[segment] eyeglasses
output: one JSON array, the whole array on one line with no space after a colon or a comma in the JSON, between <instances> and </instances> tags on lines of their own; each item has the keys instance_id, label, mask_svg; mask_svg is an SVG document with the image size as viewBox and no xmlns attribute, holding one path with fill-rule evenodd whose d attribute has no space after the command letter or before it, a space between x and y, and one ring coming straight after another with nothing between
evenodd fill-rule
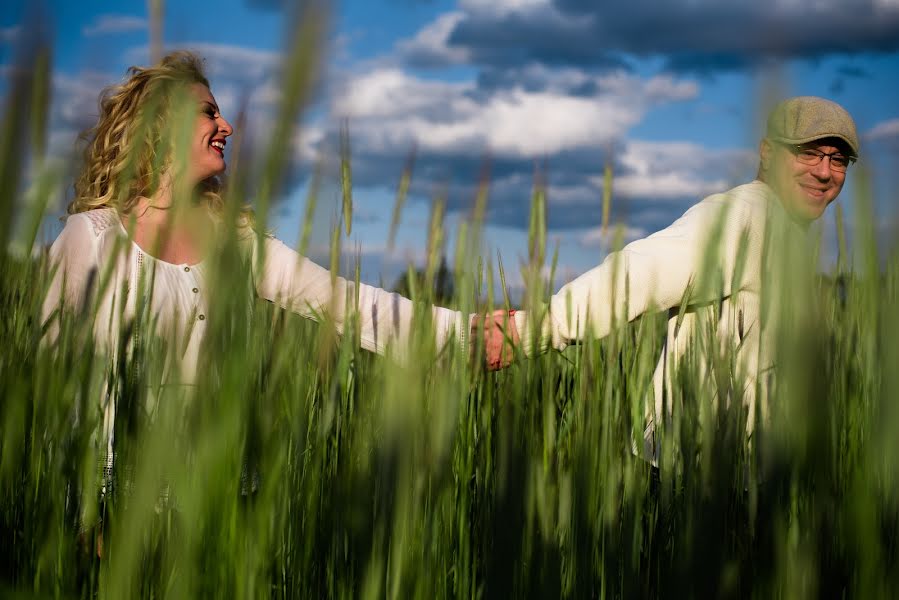
<instances>
[{"instance_id":1,"label":"eyeglasses","mask_svg":"<svg viewBox=\"0 0 899 600\"><path fill-rule=\"evenodd\" d=\"M811 166L816 166L827 156L830 160L830 167L833 171L840 172L845 172L850 164L854 163L856 159L840 152L826 153L816 149L779 142L782 146L787 148L796 158L801 163Z\"/></svg>"}]
</instances>

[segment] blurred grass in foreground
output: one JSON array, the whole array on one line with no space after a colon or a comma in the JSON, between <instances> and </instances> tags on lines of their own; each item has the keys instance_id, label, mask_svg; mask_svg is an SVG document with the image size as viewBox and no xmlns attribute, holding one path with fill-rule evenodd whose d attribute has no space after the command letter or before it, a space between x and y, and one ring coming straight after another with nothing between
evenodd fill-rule
<instances>
[{"instance_id":1,"label":"blurred grass in foreground","mask_svg":"<svg viewBox=\"0 0 899 600\"><path fill-rule=\"evenodd\" d=\"M255 299L248 284L248 267L232 252L223 252L214 272L215 289L248 291L216 295L200 385L189 395L161 387L165 343L152 337L152 315L141 315L122 339L141 335L141 351L114 364L92 349L89 314L63 315L57 344L42 344L41 302L49 279L46 257L28 258L36 225L62 175L42 162L49 61L37 50L24 58L4 108L0 171L0 347L0 591L59 597L493 597L774 596L794 598L828 595L886 596L899 582L899 345L898 256L878 257L868 193L860 189L854 247L839 262L861 268L814 279L810 289L785 284L775 292L786 312L808 316L813 327L790 327L781 344L786 352L768 426L759 424L751 446L745 442L745 412L739 403L714 405L708 380L688 364L678 373L678 409L662 429L661 476L631 453L632 440L641 438L645 399L663 336L662 316L641 318L610 335L487 375L454 348L437 357L424 319L419 319L407 368L361 351L352 327L339 339L329 325L309 322ZM455 265L455 307L481 311L504 267L478 259L487 187L482 185L474 220L461 228ZM319 60L313 14L285 59L286 78L282 122L296 122ZM283 128L268 152L257 182L238 164L231 189L254 189L263 227L280 179L289 128ZM546 193L538 179L532 200L527 303L545 301L554 286L544 285ZM115 390L118 406L114 483L101 500L101 405L106 384ZM443 236L442 205L438 202L432 217L425 284L409 290L425 315ZM350 229L351 196L348 153L342 171L345 227ZM27 183L20 175L27 164L35 175ZM718 388L732 387L723 368ZM102 531L103 559L93 552ZM849 174L863 187L864 171ZM229 198L234 211L244 198ZM339 253L339 230L331 248Z\"/></svg>"}]
</instances>

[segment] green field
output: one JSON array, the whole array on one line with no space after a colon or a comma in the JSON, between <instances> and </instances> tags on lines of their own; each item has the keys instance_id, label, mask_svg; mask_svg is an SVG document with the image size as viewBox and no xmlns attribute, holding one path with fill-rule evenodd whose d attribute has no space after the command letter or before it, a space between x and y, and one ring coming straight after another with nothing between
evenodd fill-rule
<instances>
[{"instance_id":1,"label":"green field","mask_svg":"<svg viewBox=\"0 0 899 600\"><path fill-rule=\"evenodd\" d=\"M852 236L833 271L774 291L785 314L797 315L779 341L782 360L767 422L759 422L748 444L742 403L714 402L734 387L723 355L714 386L687 362L678 373L674 416L657 430L663 450L658 471L630 451L643 429L644 402L664 335L664 315L624 324L614 333L489 374L457 348L435 353L426 316L444 235L441 209L435 208L425 284L410 292L421 308L407 367L359 349L358 332L338 337L329 324L304 320L255 298L248 283L248 266L226 250L214 267L217 294L199 384L190 397L160 386L166 344L153 336L152 315L140 313L121 338L126 346L139 336L138 350L113 363L93 349L90 312L59 315L60 333L55 343L42 342L41 302L49 281L46 253L30 254L42 215L71 181L69 169L44 160L49 72L47 54L36 48L6 98L0 141L0 527L0 594L22 597L389 597L393 598L548 597L890 597L899 577L899 255L879 256L864 169L856 169ZM455 279L453 306L470 313L504 305L501 265L479 260L482 205L460 232L450 263ZM251 189L262 229L280 181L290 127L270 145L257 171L235 165L228 206L237 210L240 190ZM312 41L285 52L284 122L296 122L318 57ZM545 245L545 198L538 186L532 200L532 244L525 303L544 302L557 286L531 276L554 259ZM103 401L110 389L118 404L115 471L101 480L105 443L99 430ZM344 160L345 219L351 224L351 154ZM792 269L811 268L784 256L786 282L796 282ZM339 264L341 231L333 232L333 266ZM312 39L313 23L296 39Z\"/></svg>"}]
</instances>

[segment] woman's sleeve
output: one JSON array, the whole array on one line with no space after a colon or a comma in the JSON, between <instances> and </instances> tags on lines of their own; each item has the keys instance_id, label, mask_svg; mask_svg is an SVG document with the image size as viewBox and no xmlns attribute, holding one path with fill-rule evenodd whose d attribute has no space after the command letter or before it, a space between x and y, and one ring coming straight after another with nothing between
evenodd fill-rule
<instances>
[{"instance_id":1,"label":"woman's sleeve","mask_svg":"<svg viewBox=\"0 0 899 600\"><path fill-rule=\"evenodd\" d=\"M666 310L687 303L701 302L711 290L705 286L698 290L698 278L708 257L708 251L718 248L728 256L711 264L722 265L725 279L729 278L735 253L743 223L743 214L731 214L732 203L726 202L724 195L710 197L693 207L669 227L642 239L630 243L620 251L612 253L599 265L562 287L551 299L548 305L534 311L518 311L514 316L524 352L529 355L545 351L551 347L561 349L588 336L599 338L608 335L615 323L632 320L648 312ZM708 246L716 227L720 227L721 247ZM720 285L713 293L717 298L722 294ZM721 285L730 286L730 282L725 280Z\"/></svg>"},{"instance_id":2,"label":"woman's sleeve","mask_svg":"<svg viewBox=\"0 0 899 600\"><path fill-rule=\"evenodd\" d=\"M80 215L74 215L68 218L62 231L52 245L49 252L49 264L52 278L42 306L42 320L46 324L61 307L77 311L81 310L89 300L97 273L97 237L89 220ZM55 322L50 324L52 334L56 326Z\"/></svg>"},{"instance_id":3,"label":"woman's sleeve","mask_svg":"<svg viewBox=\"0 0 899 600\"><path fill-rule=\"evenodd\" d=\"M331 273L288 247L279 240L268 237L264 239L265 251L265 262L256 278L256 288L259 296L305 317L315 319L327 314L342 334L347 316L356 309L360 320L362 348L383 354L390 344L394 358L405 361L412 327L413 303L401 295L363 284L356 284L340 277L332 277ZM464 346L470 320L459 312L432 306L432 320L438 350L454 340Z\"/></svg>"}]
</instances>

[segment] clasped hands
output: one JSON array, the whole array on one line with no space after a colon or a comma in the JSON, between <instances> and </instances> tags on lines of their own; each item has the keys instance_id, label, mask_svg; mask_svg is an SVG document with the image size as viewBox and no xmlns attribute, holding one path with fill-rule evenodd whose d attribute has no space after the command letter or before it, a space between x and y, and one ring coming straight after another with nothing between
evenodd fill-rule
<instances>
[{"instance_id":1,"label":"clasped hands","mask_svg":"<svg viewBox=\"0 0 899 600\"><path fill-rule=\"evenodd\" d=\"M514 357L516 347L521 344L514 317L515 310L495 310L491 314L474 316L471 321L471 339L473 343L482 345L487 369L492 371L504 368L510 364ZM472 353L476 356L476 351L473 347Z\"/></svg>"}]
</instances>

